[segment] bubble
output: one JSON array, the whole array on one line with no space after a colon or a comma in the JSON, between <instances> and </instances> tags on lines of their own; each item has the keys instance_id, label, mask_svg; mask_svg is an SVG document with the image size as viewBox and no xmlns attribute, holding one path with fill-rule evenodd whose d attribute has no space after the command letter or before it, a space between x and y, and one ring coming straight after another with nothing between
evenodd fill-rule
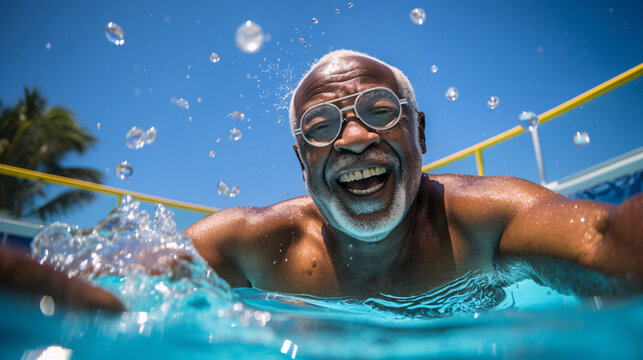
<instances>
[{"instance_id":1,"label":"bubble","mask_svg":"<svg viewBox=\"0 0 643 360\"><path fill-rule=\"evenodd\" d=\"M300 37L299 40L299 41L305 48L307 45L307 44L304 39Z\"/></svg>"},{"instance_id":2,"label":"bubble","mask_svg":"<svg viewBox=\"0 0 643 360\"><path fill-rule=\"evenodd\" d=\"M318 24L318 19L315 17L312 18L312 23L314 24Z\"/></svg>"},{"instance_id":3,"label":"bubble","mask_svg":"<svg viewBox=\"0 0 643 360\"><path fill-rule=\"evenodd\" d=\"M341 13L340 12L340 11L337 7L335 10L336 15L337 14Z\"/></svg>"},{"instance_id":4,"label":"bubble","mask_svg":"<svg viewBox=\"0 0 643 360\"><path fill-rule=\"evenodd\" d=\"M493 109L495 109L498 105L500 100L499 98L495 96L492 96L488 99L487 104L488 108Z\"/></svg>"},{"instance_id":5,"label":"bubble","mask_svg":"<svg viewBox=\"0 0 643 360\"><path fill-rule=\"evenodd\" d=\"M229 138L232 140L236 141L240 140L242 136L242 132L239 128L235 127L233 127L229 132Z\"/></svg>"},{"instance_id":6,"label":"bubble","mask_svg":"<svg viewBox=\"0 0 643 360\"><path fill-rule=\"evenodd\" d=\"M47 42L45 46L46 50L51 50L52 46L53 45L49 42Z\"/></svg>"},{"instance_id":7,"label":"bubble","mask_svg":"<svg viewBox=\"0 0 643 360\"><path fill-rule=\"evenodd\" d=\"M122 28L117 24L113 22L109 22L105 27L105 35L108 40L115 45L119 46L124 44L124 32Z\"/></svg>"},{"instance_id":8,"label":"bubble","mask_svg":"<svg viewBox=\"0 0 643 360\"><path fill-rule=\"evenodd\" d=\"M586 131L581 132L577 131L574 136L573 139L574 144L577 148L581 148L584 147L589 144L590 140L589 136Z\"/></svg>"},{"instance_id":9,"label":"bubble","mask_svg":"<svg viewBox=\"0 0 643 360\"><path fill-rule=\"evenodd\" d=\"M434 65L431 66L430 71L433 73L437 73L438 71L438 66L434 64Z\"/></svg>"},{"instance_id":10,"label":"bubble","mask_svg":"<svg viewBox=\"0 0 643 360\"><path fill-rule=\"evenodd\" d=\"M210 158L214 158L216 154L215 151L211 150L210 149L209 156Z\"/></svg>"},{"instance_id":11,"label":"bubble","mask_svg":"<svg viewBox=\"0 0 643 360\"><path fill-rule=\"evenodd\" d=\"M417 25L421 25L425 22L426 18L426 14L424 10L421 8L416 8L412 10L411 11L409 15L412 22Z\"/></svg>"},{"instance_id":12,"label":"bubble","mask_svg":"<svg viewBox=\"0 0 643 360\"><path fill-rule=\"evenodd\" d=\"M240 186L239 185L235 185L231 190L229 195L231 199L235 197L239 194L240 190Z\"/></svg>"},{"instance_id":13,"label":"bubble","mask_svg":"<svg viewBox=\"0 0 643 360\"><path fill-rule=\"evenodd\" d=\"M209 57L209 59L212 63L216 63L220 61L220 58L218 54L214 52L212 52Z\"/></svg>"},{"instance_id":14,"label":"bubble","mask_svg":"<svg viewBox=\"0 0 643 360\"><path fill-rule=\"evenodd\" d=\"M116 166L116 176L123 180L130 177L133 173L133 169L130 164L126 161L122 162Z\"/></svg>"},{"instance_id":15,"label":"bubble","mask_svg":"<svg viewBox=\"0 0 643 360\"><path fill-rule=\"evenodd\" d=\"M245 114L239 111L236 110L226 116L229 117L230 117L234 119L243 120L245 119Z\"/></svg>"},{"instance_id":16,"label":"bubble","mask_svg":"<svg viewBox=\"0 0 643 360\"><path fill-rule=\"evenodd\" d=\"M531 131L535 130L538 126L539 120L537 115L533 112L522 111L519 115L518 117L520 126L526 131Z\"/></svg>"},{"instance_id":17,"label":"bubble","mask_svg":"<svg viewBox=\"0 0 643 360\"><path fill-rule=\"evenodd\" d=\"M178 99L173 97L173 98L170 99L170 102L174 104L187 110L189 109L189 103L186 99L182 98L178 98Z\"/></svg>"},{"instance_id":18,"label":"bubble","mask_svg":"<svg viewBox=\"0 0 643 360\"><path fill-rule=\"evenodd\" d=\"M235 38L237 47L242 51L246 53L252 54L257 52L261 49L264 39L264 35L260 26L252 21L248 20L237 29Z\"/></svg>"},{"instance_id":19,"label":"bubble","mask_svg":"<svg viewBox=\"0 0 643 360\"><path fill-rule=\"evenodd\" d=\"M458 90L454 87L453 86L448 88L445 94L445 96L448 100L453 101L454 101L458 98L459 94Z\"/></svg>"},{"instance_id":20,"label":"bubble","mask_svg":"<svg viewBox=\"0 0 643 360\"><path fill-rule=\"evenodd\" d=\"M229 196L230 192L229 186L228 185L224 180L220 180L220 181L218 184L218 194L221 195L225 196Z\"/></svg>"},{"instance_id":21,"label":"bubble","mask_svg":"<svg viewBox=\"0 0 643 360\"><path fill-rule=\"evenodd\" d=\"M355 5L351 2L350 2L347 4L348 8L351 8Z\"/></svg>"},{"instance_id":22,"label":"bubble","mask_svg":"<svg viewBox=\"0 0 643 360\"><path fill-rule=\"evenodd\" d=\"M145 133L145 139L144 141L146 145L152 144L155 140L156 140L158 131L157 130L155 127L150 127Z\"/></svg>"},{"instance_id":23,"label":"bubble","mask_svg":"<svg viewBox=\"0 0 643 360\"><path fill-rule=\"evenodd\" d=\"M126 146L130 149L136 150L142 148L145 144L145 131L135 126L133 126L126 134L125 138Z\"/></svg>"}]
</instances>

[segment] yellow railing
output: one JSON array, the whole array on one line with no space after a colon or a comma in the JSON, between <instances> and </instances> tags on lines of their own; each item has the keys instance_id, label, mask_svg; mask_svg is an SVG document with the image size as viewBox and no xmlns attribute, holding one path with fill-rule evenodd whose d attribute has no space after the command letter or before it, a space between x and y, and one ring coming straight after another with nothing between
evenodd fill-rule
<instances>
[{"instance_id":1,"label":"yellow railing","mask_svg":"<svg viewBox=\"0 0 643 360\"><path fill-rule=\"evenodd\" d=\"M165 205L180 209L204 213L211 213L219 211L218 209L211 207L183 202L149 195L85 181L26 169L3 164L0 164L0 174L27 179L47 182L94 192L118 196L118 205L124 195L129 195L140 201L154 203L161 203Z\"/></svg>"},{"instance_id":2,"label":"yellow railing","mask_svg":"<svg viewBox=\"0 0 643 360\"><path fill-rule=\"evenodd\" d=\"M539 115L539 125L557 117L618 87L643 75L643 62L627 71L573 98ZM510 139L525 132L519 125L504 132L457 152L423 166L421 171L426 172L446 165L462 159L475 153L478 175L484 176L484 168L482 156L482 150L492 147Z\"/></svg>"}]
</instances>

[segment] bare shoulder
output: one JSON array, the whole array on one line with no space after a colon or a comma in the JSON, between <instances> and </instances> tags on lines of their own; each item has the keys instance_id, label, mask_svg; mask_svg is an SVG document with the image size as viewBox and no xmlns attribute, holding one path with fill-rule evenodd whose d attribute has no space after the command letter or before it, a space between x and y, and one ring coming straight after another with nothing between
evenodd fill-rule
<instances>
[{"instance_id":1,"label":"bare shoulder","mask_svg":"<svg viewBox=\"0 0 643 360\"><path fill-rule=\"evenodd\" d=\"M443 185L446 208L456 212L464 211L469 214L476 211L484 212L495 208L499 208L511 211L518 211L523 208L529 207L543 200L561 200L565 198L546 188L534 183L520 178L507 176L481 176L451 174L431 175L431 179Z\"/></svg>"}]
</instances>

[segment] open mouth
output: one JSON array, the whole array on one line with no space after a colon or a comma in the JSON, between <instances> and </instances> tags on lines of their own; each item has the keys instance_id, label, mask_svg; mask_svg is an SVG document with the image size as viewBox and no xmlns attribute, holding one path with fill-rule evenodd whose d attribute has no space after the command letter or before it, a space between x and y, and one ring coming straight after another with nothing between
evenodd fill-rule
<instances>
[{"instance_id":1,"label":"open mouth","mask_svg":"<svg viewBox=\"0 0 643 360\"><path fill-rule=\"evenodd\" d=\"M367 195L378 191L384 186L389 174L386 168L377 166L378 167L371 167L366 169L353 171L342 174L337 180L340 186L355 195Z\"/></svg>"}]
</instances>

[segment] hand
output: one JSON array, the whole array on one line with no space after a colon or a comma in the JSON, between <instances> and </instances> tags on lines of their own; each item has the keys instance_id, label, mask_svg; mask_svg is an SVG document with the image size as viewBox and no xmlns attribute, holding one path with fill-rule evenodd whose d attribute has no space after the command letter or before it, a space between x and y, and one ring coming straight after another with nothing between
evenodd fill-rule
<instances>
[{"instance_id":1,"label":"hand","mask_svg":"<svg viewBox=\"0 0 643 360\"><path fill-rule=\"evenodd\" d=\"M102 309L117 312L125 311L126 309L119 299L110 293L98 287L93 286L78 279L70 278L48 265L39 263L14 250L4 247L0 247L0 286L4 286L25 292L51 296L56 300L61 301L74 308L87 309Z\"/></svg>"}]
</instances>

